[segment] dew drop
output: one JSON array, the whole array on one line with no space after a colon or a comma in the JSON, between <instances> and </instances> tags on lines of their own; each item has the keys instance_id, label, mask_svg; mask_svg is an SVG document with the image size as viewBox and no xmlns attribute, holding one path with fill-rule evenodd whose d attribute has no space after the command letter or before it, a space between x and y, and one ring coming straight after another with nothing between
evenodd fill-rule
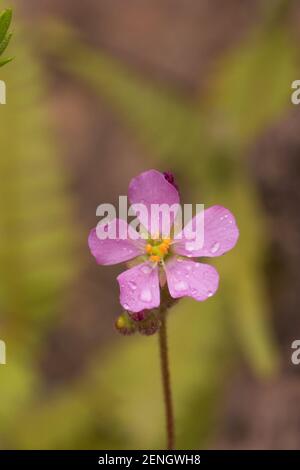
<instances>
[{"instance_id":1,"label":"dew drop","mask_svg":"<svg viewBox=\"0 0 300 470\"><path fill-rule=\"evenodd\" d=\"M175 284L175 289L177 292L181 292L187 290L188 288L188 284L184 281L180 281Z\"/></svg>"},{"instance_id":2,"label":"dew drop","mask_svg":"<svg viewBox=\"0 0 300 470\"><path fill-rule=\"evenodd\" d=\"M129 309L129 305L125 303L126 304L123 304L124 309L127 310Z\"/></svg>"},{"instance_id":3,"label":"dew drop","mask_svg":"<svg viewBox=\"0 0 300 470\"><path fill-rule=\"evenodd\" d=\"M212 291L208 291L207 293L208 297L212 297L213 293Z\"/></svg>"},{"instance_id":4,"label":"dew drop","mask_svg":"<svg viewBox=\"0 0 300 470\"><path fill-rule=\"evenodd\" d=\"M146 265L145 265L141 267L141 271L145 274L150 274L151 270L150 266Z\"/></svg>"},{"instance_id":5,"label":"dew drop","mask_svg":"<svg viewBox=\"0 0 300 470\"><path fill-rule=\"evenodd\" d=\"M142 290L142 291L140 295L140 300L144 302L148 302L147 303L151 301L152 299L152 295L150 290L149 289L146 289Z\"/></svg>"},{"instance_id":6,"label":"dew drop","mask_svg":"<svg viewBox=\"0 0 300 470\"><path fill-rule=\"evenodd\" d=\"M189 242L185 244L185 248L187 251L192 252L193 250L193 244L192 244Z\"/></svg>"},{"instance_id":7,"label":"dew drop","mask_svg":"<svg viewBox=\"0 0 300 470\"><path fill-rule=\"evenodd\" d=\"M136 290L137 286L135 282L131 281L129 281L129 284L128 282L130 288L133 290Z\"/></svg>"},{"instance_id":8,"label":"dew drop","mask_svg":"<svg viewBox=\"0 0 300 470\"><path fill-rule=\"evenodd\" d=\"M217 242L213 244L210 251L212 252L210 253L215 253L219 250L220 246L220 244L221 243Z\"/></svg>"}]
</instances>

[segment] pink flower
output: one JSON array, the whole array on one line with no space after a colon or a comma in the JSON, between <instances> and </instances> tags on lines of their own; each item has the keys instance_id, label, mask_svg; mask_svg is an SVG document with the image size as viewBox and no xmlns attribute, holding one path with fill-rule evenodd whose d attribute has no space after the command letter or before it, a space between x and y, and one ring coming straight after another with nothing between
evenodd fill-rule
<instances>
[{"instance_id":1,"label":"pink flower","mask_svg":"<svg viewBox=\"0 0 300 470\"><path fill-rule=\"evenodd\" d=\"M120 302L125 310L133 312L139 312L145 309L153 309L160 306L160 286L163 282L167 282L170 295L175 299L186 296L191 297L198 301L203 301L210 297L216 292L219 282L219 275L215 268L207 264L190 260L189 258L208 257L220 256L234 247L237 241L239 233L234 217L229 210L221 206L216 205L204 210L204 242L200 248L191 249L189 241L184 234L195 229L197 220L198 214L189 222L182 233L182 238L157 238L150 234L148 239L144 239L129 225L124 220L116 219L109 224L116 224L118 228L116 239L98 239L96 229L91 230L88 241L90 250L99 265L111 265L131 260L140 257L141 263L134 266L120 274L117 279L120 287ZM131 204L143 204L150 209L151 204L166 204L170 207L174 204L179 204L179 194L171 174L163 174L155 170L149 170L132 179L129 186L129 199ZM151 234L147 221L140 217L142 223ZM128 234L128 238L120 237L121 230Z\"/></svg>"}]
</instances>

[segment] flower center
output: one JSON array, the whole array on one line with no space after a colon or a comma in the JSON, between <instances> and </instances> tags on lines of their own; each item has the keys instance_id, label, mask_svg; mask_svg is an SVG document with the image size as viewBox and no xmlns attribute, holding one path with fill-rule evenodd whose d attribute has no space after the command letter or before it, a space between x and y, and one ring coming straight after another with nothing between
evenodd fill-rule
<instances>
[{"instance_id":1,"label":"flower center","mask_svg":"<svg viewBox=\"0 0 300 470\"><path fill-rule=\"evenodd\" d=\"M152 239L148 240L148 242L146 246L146 252L148 256L150 261L155 262L159 262L163 261L166 256L168 255L171 243L171 240L168 238L164 239Z\"/></svg>"}]
</instances>

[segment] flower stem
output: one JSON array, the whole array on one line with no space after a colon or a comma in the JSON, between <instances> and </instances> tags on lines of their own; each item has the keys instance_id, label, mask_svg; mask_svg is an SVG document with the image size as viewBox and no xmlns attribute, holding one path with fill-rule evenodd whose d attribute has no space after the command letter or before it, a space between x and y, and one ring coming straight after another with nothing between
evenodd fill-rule
<instances>
[{"instance_id":1,"label":"flower stem","mask_svg":"<svg viewBox=\"0 0 300 470\"><path fill-rule=\"evenodd\" d=\"M168 352L167 336L166 313L162 317L162 322L161 327L159 333L160 355L161 368L165 407L166 418L167 440L167 450L174 450L174 422L172 402L172 397L170 379Z\"/></svg>"}]
</instances>

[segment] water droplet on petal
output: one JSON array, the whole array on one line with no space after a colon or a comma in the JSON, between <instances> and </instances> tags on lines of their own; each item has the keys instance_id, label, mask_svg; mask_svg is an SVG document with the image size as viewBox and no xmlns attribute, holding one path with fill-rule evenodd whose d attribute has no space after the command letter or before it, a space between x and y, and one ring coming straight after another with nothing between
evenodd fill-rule
<instances>
[{"instance_id":1,"label":"water droplet on petal","mask_svg":"<svg viewBox=\"0 0 300 470\"><path fill-rule=\"evenodd\" d=\"M185 245L185 249L190 252L192 252L194 248L193 249L193 244L189 242L188 241Z\"/></svg>"},{"instance_id":2,"label":"water droplet on petal","mask_svg":"<svg viewBox=\"0 0 300 470\"><path fill-rule=\"evenodd\" d=\"M151 302L152 298L152 295L150 290L148 289L143 289L140 295L140 300L144 302Z\"/></svg>"},{"instance_id":3,"label":"water droplet on petal","mask_svg":"<svg viewBox=\"0 0 300 470\"><path fill-rule=\"evenodd\" d=\"M125 310L128 310L129 309L129 305L125 303L124 302L123 306Z\"/></svg>"},{"instance_id":4,"label":"water droplet on petal","mask_svg":"<svg viewBox=\"0 0 300 470\"><path fill-rule=\"evenodd\" d=\"M181 292L187 290L188 288L188 284L184 281L180 280L182 281L177 282L175 285L175 289L177 292Z\"/></svg>"},{"instance_id":5,"label":"water droplet on petal","mask_svg":"<svg viewBox=\"0 0 300 470\"><path fill-rule=\"evenodd\" d=\"M141 271L145 274L150 274L151 270L150 266L146 265L145 265L141 267Z\"/></svg>"},{"instance_id":6,"label":"water droplet on petal","mask_svg":"<svg viewBox=\"0 0 300 470\"><path fill-rule=\"evenodd\" d=\"M212 291L208 291L207 293L208 297L212 297L213 293Z\"/></svg>"},{"instance_id":7,"label":"water droplet on petal","mask_svg":"<svg viewBox=\"0 0 300 470\"><path fill-rule=\"evenodd\" d=\"M217 242L213 244L210 251L212 252L210 253L215 253L219 250L220 246L220 244L221 243Z\"/></svg>"},{"instance_id":8,"label":"water droplet on petal","mask_svg":"<svg viewBox=\"0 0 300 470\"><path fill-rule=\"evenodd\" d=\"M133 290L136 290L137 286L135 282L131 281L129 281L129 284L128 282L130 288Z\"/></svg>"}]
</instances>

